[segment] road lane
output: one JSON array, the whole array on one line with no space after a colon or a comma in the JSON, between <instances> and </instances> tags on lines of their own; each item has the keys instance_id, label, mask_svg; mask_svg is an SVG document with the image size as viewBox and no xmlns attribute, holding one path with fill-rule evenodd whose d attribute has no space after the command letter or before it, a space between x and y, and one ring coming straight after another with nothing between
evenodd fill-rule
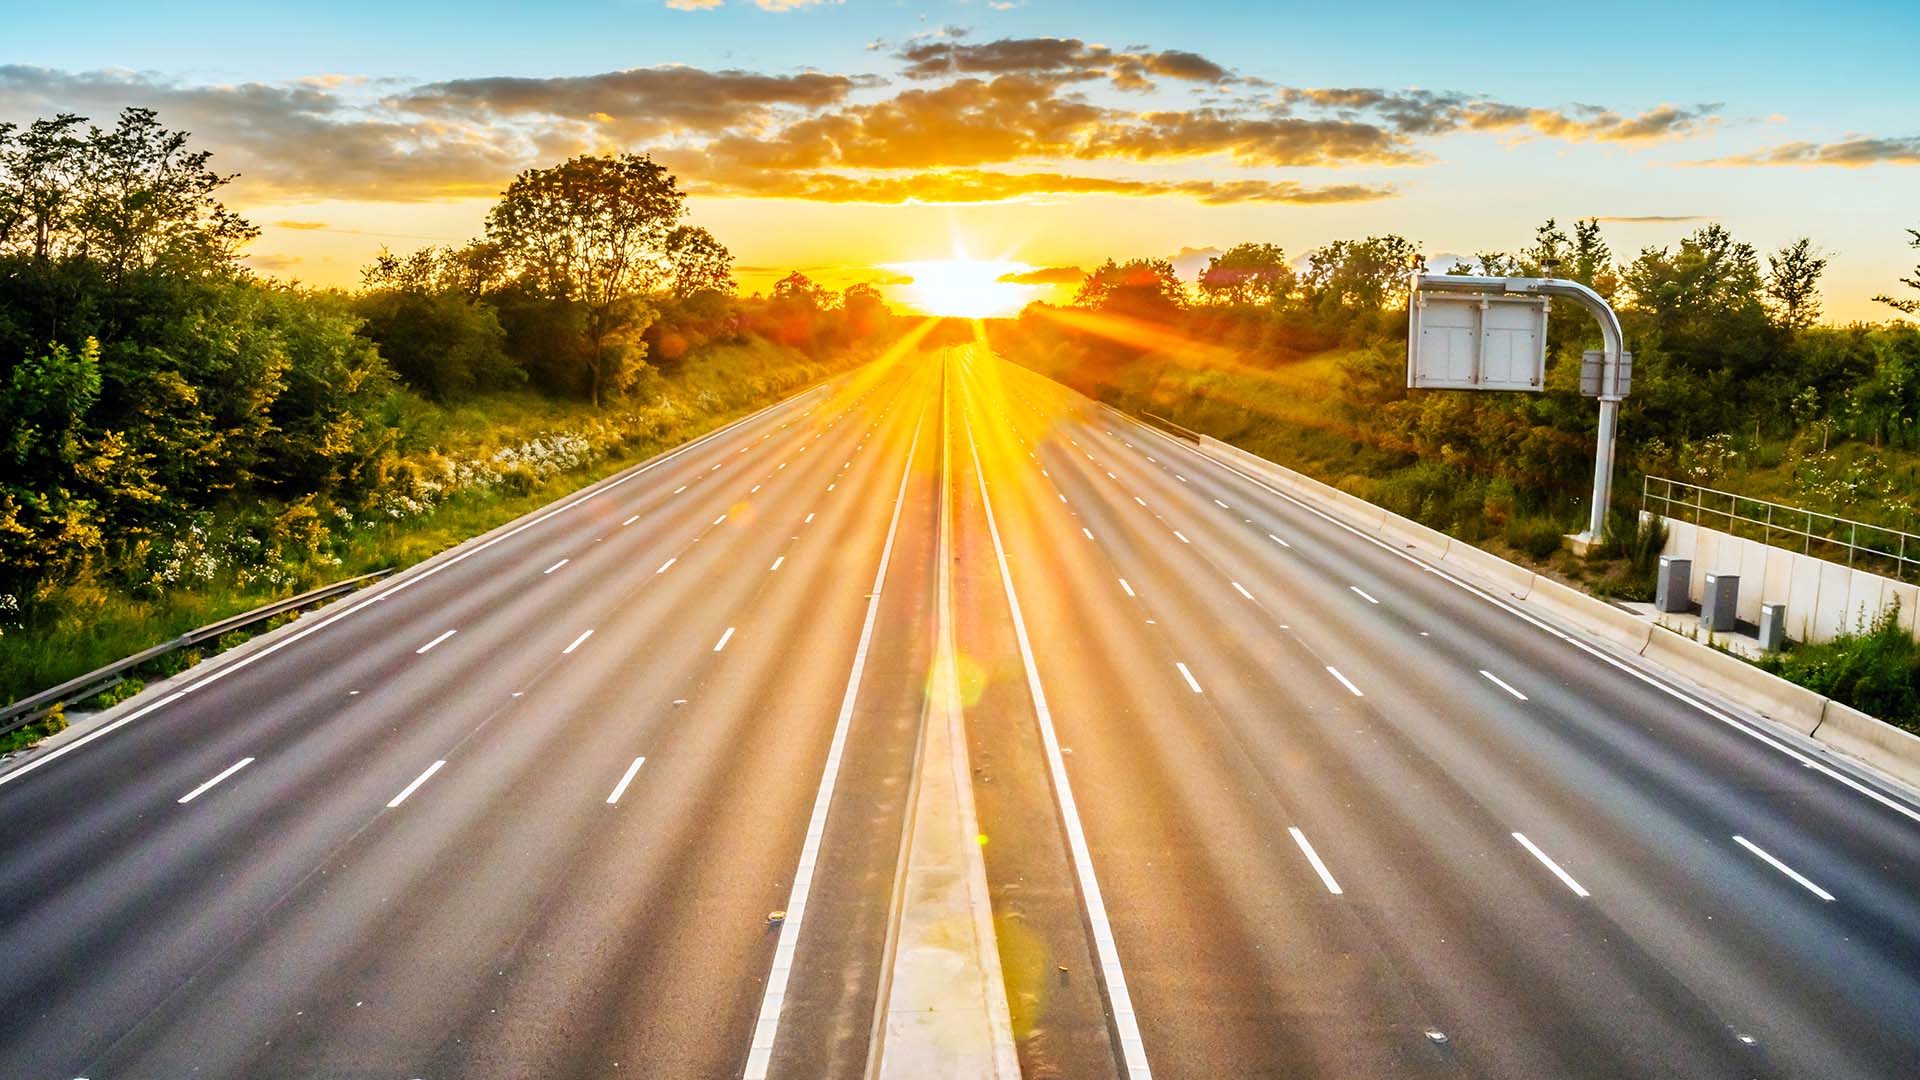
<instances>
[{"instance_id":1,"label":"road lane","mask_svg":"<svg viewBox=\"0 0 1920 1080\"><path fill-rule=\"evenodd\" d=\"M302 623L299 637L0 787L10 837L0 849L0 1075L742 1075L804 850L818 852L766 1072L781 1077L861 1075L868 1060L942 574L952 573L958 662L992 910L1022 1066L1030 1075L1902 1075L1920 1054L1920 828L1832 776L1193 451L974 348L951 351L954 425L941 427L937 362L884 362L524 521ZM838 773L821 783L864 632L870 648L846 717ZM953 562L935 558L940 499L953 499ZM934 469L944 440L955 464L945 492Z\"/></svg>"},{"instance_id":2,"label":"road lane","mask_svg":"<svg viewBox=\"0 0 1920 1080\"><path fill-rule=\"evenodd\" d=\"M1061 719L1067 741L1101 738L1128 715L1096 687L1123 679L1132 697L1156 679L1175 700L1149 708L1155 727L1135 733L1137 749L1099 755L1129 764L1088 787L1125 793L1090 815L1087 828L1123 873L1130 856L1177 875L1182 865L1150 842L1156 814L1139 813L1149 762L1163 754L1191 757L1209 728L1178 713L1178 695L1218 706L1218 723L1236 732L1221 757L1251 758L1323 853L1339 852L1340 881L1362 924L1344 934L1349 956L1369 957L1418 1007L1396 1011L1363 985L1351 1006L1387 1025L1313 1040L1322 1073L1365 1071L1361 1042L1420 1043L1429 1022L1450 1037L1428 1060L1469 1062L1499 1074L1834 1070L1868 1076L1913 1054L1916 845L1911 828L1846 789L1640 683L1619 678L1561 642L1143 428L1114 433L1115 417L1017 368L975 360L977 397L1014 429L998 489L1036 487L1030 518L1053 526L1015 554L1040 591L1088 598L1040 640L1075 645L1041 650L1041 666L1105 707L1083 720ZM1185 899L1148 905L1115 932L1143 952L1137 990L1156 1071L1200 1074L1255 1060L1262 1029L1287 1030L1289 986L1225 975L1176 933ZM1847 916L1780 908L1781 891L1799 887L1732 843L1727 817L1766 821L1787 836L1807 836L1791 822L1808 809L1855 854L1843 870L1863 891ZM1185 1002L1201 974L1236 987L1225 997L1276 1002L1273 1016L1253 1015L1237 1043ZM1238 842L1210 802L1198 840L1238 878L1263 840ZM1049 557L1090 534L1111 563L1084 591ZM1592 893L1592 909L1513 840L1514 830L1533 838ZM1247 834L1269 837L1288 822L1277 810L1244 807ZM1145 605L1127 635L1112 581L1123 575ZM1291 878L1254 880L1250 923ZM1228 761L1178 766L1236 788ZM1479 673L1483 669L1525 681L1527 701ZM1154 956L1197 957L1173 968L1161 993ZM1118 913L1132 894L1115 885L1108 897ZM1249 944L1271 950L1286 936L1279 930ZM1812 985L1801 974L1809 963L1830 973ZM1184 663L1206 693L1193 694L1177 664ZM1179 742L1150 742L1177 722ZM1823 836L1808 858L1833 859ZM1102 672L1094 653L1119 657Z\"/></svg>"},{"instance_id":3,"label":"road lane","mask_svg":"<svg viewBox=\"0 0 1920 1080\"><path fill-rule=\"evenodd\" d=\"M854 425L806 422L768 440L751 426L574 521L558 518L184 699L194 713L160 711L0 792L0 809L38 817L48 832L0 859L9 972L1 1071L11 1075L259 1074L364 1069L482 1076L596 1070L617 1059L679 1064L687 1073L738 1069L768 940L765 924L805 819L792 765L824 751L820 685L842 678L865 597L823 595L810 583L841 578L876 555L873 508L890 502L916 412L929 397L926 375L898 366L860 374L815 409L887 417L881 452L780 466L803 440L851 453L861 438ZM175 817L151 821L142 792L177 781L138 781L120 770L188 771L244 741L259 762ZM83 822L44 810L45 794L72 784L116 793ZM648 774L624 792L617 821L607 820L608 761L629 761L648 749ZM734 565L763 565L784 552L793 575L733 575ZM395 808L384 804L434 761L446 762ZM718 984L709 965L731 950L739 978ZM814 506L821 514L812 545L792 539ZM414 651L451 622L461 631L424 655ZM727 624L742 627L726 653L710 651ZM858 878L836 900L859 907ZM886 762L859 779L884 787ZM653 571L673 550L680 564L664 576ZM646 525L607 535L638 512ZM540 574L570 550L564 574ZM183 754L168 736L205 746Z\"/></svg>"}]
</instances>

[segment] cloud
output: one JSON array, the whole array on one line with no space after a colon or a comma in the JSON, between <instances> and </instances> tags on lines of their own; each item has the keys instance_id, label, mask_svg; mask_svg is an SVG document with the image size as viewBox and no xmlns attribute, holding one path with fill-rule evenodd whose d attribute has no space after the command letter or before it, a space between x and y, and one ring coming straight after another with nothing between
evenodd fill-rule
<instances>
[{"instance_id":1,"label":"cloud","mask_svg":"<svg viewBox=\"0 0 1920 1080\"><path fill-rule=\"evenodd\" d=\"M1692 165L1715 166L1831 166L1857 168L1881 164L1904 165L1920 165L1920 136L1904 137L1876 137L1854 136L1834 143L1795 142L1768 147L1749 153L1686 163Z\"/></svg>"},{"instance_id":2,"label":"cloud","mask_svg":"<svg viewBox=\"0 0 1920 1080\"><path fill-rule=\"evenodd\" d=\"M694 188L716 194L801 199L826 202L889 204L956 204L1007 201L1035 195L1059 195L1184 196L1208 204L1255 203L1327 204L1371 201L1393 197L1393 188L1353 184L1314 187L1290 181L1254 180L1176 180L1120 179L1049 172L1020 173L959 169L906 174L853 176L832 172L750 171L719 180L698 181Z\"/></svg>"},{"instance_id":3,"label":"cloud","mask_svg":"<svg viewBox=\"0 0 1920 1080\"><path fill-rule=\"evenodd\" d=\"M1087 276L1079 266L1058 266L1056 267L1044 267L1022 272L1012 272L1001 275L996 280L1002 283L1032 285L1079 284Z\"/></svg>"},{"instance_id":4,"label":"cloud","mask_svg":"<svg viewBox=\"0 0 1920 1080\"><path fill-rule=\"evenodd\" d=\"M666 0L665 5L669 9L689 12L710 10L722 6L723 0Z\"/></svg>"},{"instance_id":5,"label":"cloud","mask_svg":"<svg viewBox=\"0 0 1920 1080\"><path fill-rule=\"evenodd\" d=\"M1055 81L1107 79L1123 90L1149 90L1155 85L1149 75L1214 85L1233 79L1228 69L1198 54L1180 50L1155 51L1115 51L1104 45L1086 43L1079 38L1007 38L976 44L950 40L924 40L911 43L895 54L908 63L902 74L914 79L931 79L962 75L1023 75Z\"/></svg>"},{"instance_id":6,"label":"cloud","mask_svg":"<svg viewBox=\"0 0 1920 1080\"><path fill-rule=\"evenodd\" d=\"M1197 52L1133 45L1117 48L1072 38L1007 38L974 44L960 27L944 27L909 39L894 52L910 82L895 87L872 75L806 71L786 74L668 65L555 77L487 76L419 83L379 77L326 75L275 84L194 85L153 73L116 70L71 73L23 65L0 66L0 121L77 111L105 124L127 104L154 107L169 127L195 132L195 144L215 150L214 167L241 174L231 196L237 205L269 198L423 201L494 196L517 172L582 153L648 152L677 172L691 191L849 202L974 202L1068 194L1169 195L1211 203L1338 203L1393 197L1393 187L1377 184L1318 184L1253 175L1252 168L1422 167L1436 161L1428 143L1451 133L1505 131L1572 141L1642 142L1687 137L1715 121L1716 105L1660 106L1633 114L1585 103L1538 109L1450 91L1275 87L1237 74ZM1794 144L1715 164L1853 164L1920 159L1920 140L1857 139L1827 146ZM1113 94L1090 98L1090 83L1145 90L1166 79L1189 83L1200 103L1181 108L1119 107ZM1087 162L1115 160L1149 165L1208 158L1208 179L1083 175Z\"/></svg>"},{"instance_id":7,"label":"cloud","mask_svg":"<svg viewBox=\"0 0 1920 1080\"><path fill-rule=\"evenodd\" d=\"M124 106L157 108L163 124L201 134L196 143L216 149L215 168L239 171L244 191L261 194L399 200L443 198L494 194L526 159L530 146L482 129L372 113L354 107L329 88L310 85L241 84L217 86L183 86L146 73L103 71L70 74L43 68L0 65L0 117L23 118L75 111L107 126Z\"/></svg>"},{"instance_id":8,"label":"cloud","mask_svg":"<svg viewBox=\"0 0 1920 1080\"><path fill-rule=\"evenodd\" d=\"M1083 158L1122 157L1144 160L1227 154L1243 165L1296 166L1377 165L1423 164L1432 157L1411 147L1405 138L1374 124L1351 120L1245 116L1216 108L1146 113L1127 121L1109 124L1093 132L1075 155Z\"/></svg>"},{"instance_id":9,"label":"cloud","mask_svg":"<svg viewBox=\"0 0 1920 1080\"><path fill-rule=\"evenodd\" d=\"M270 223L274 227L284 229L301 231L324 230L329 227L326 223L292 220L281 220Z\"/></svg>"},{"instance_id":10,"label":"cloud","mask_svg":"<svg viewBox=\"0 0 1920 1080\"><path fill-rule=\"evenodd\" d=\"M305 262L301 257L291 255L250 253L242 256L243 260L253 269L263 271L279 271L291 269Z\"/></svg>"},{"instance_id":11,"label":"cloud","mask_svg":"<svg viewBox=\"0 0 1920 1080\"><path fill-rule=\"evenodd\" d=\"M1631 116L1598 105L1577 104L1557 109L1516 105L1456 92L1416 90L1394 91L1353 88L1281 88L1275 97L1283 109L1306 106L1349 118L1372 116L1402 135L1438 135L1461 131L1493 131L1527 128L1540 134L1569 141L1649 142L1691 136L1712 125L1722 106L1716 102L1685 107L1665 103Z\"/></svg>"},{"instance_id":12,"label":"cloud","mask_svg":"<svg viewBox=\"0 0 1920 1080\"><path fill-rule=\"evenodd\" d=\"M811 72L788 76L759 74L737 70L710 71L677 65L623 70L584 76L540 78L512 77L470 78L426 84L389 99L389 105L425 116L471 120L485 118L555 118L592 124L597 133L632 141L683 132L714 133L769 120L774 106L816 109L840 103L860 81L850 76Z\"/></svg>"}]
</instances>

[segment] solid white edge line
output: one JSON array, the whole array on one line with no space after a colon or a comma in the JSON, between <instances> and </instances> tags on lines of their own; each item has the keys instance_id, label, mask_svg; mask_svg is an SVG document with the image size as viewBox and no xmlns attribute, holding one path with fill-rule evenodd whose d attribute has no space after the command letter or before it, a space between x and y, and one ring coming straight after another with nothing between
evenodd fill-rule
<instances>
[{"instance_id":1,"label":"solid white edge line","mask_svg":"<svg viewBox=\"0 0 1920 1080\"><path fill-rule=\"evenodd\" d=\"M1590 895L1587 890L1532 841L1523 834L1517 831L1510 834L1541 863L1545 866L1564 884L1579 897L1585 898Z\"/></svg>"},{"instance_id":2,"label":"solid white edge line","mask_svg":"<svg viewBox=\"0 0 1920 1080\"><path fill-rule=\"evenodd\" d=\"M1353 696L1364 697L1362 691L1347 677L1336 668L1329 665L1325 669L1344 686Z\"/></svg>"},{"instance_id":3,"label":"solid white edge line","mask_svg":"<svg viewBox=\"0 0 1920 1080\"><path fill-rule=\"evenodd\" d=\"M1379 601L1364 590L1357 586L1349 586L1350 590L1367 602L1374 605L1378 605Z\"/></svg>"},{"instance_id":4,"label":"solid white edge line","mask_svg":"<svg viewBox=\"0 0 1920 1080\"><path fill-rule=\"evenodd\" d=\"M1108 915L1106 910L1048 706L997 525L972 429L963 404L962 414L992 542L1046 756L1083 899L1086 906L1112 1016L1122 1051L1122 1064L1129 1078L1149 1080L1151 1072Z\"/></svg>"},{"instance_id":5,"label":"solid white edge line","mask_svg":"<svg viewBox=\"0 0 1920 1080\"><path fill-rule=\"evenodd\" d=\"M176 800L178 804L185 804L190 802L257 759L246 756Z\"/></svg>"},{"instance_id":6,"label":"solid white edge line","mask_svg":"<svg viewBox=\"0 0 1920 1080\"><path fill-rule=\"evenodd\" d=\"M717 653L723 651L729 641L735 632L736 627L728 626L712 650Z\"/></svg>"},{"instance_id":7,"label":"solid white edge line","mask_svg":"<svg viewBox=\"0 0 1920 1080\"><path fill-rule=\"evenodd\" d=\"M636 757L624 773L606 800L606 805L615 805L624 793L632 780L645 762L646 757Z\"/></svg>"},{"instance_id":8,"label":"solid white edge line","mask_svg":"<svg viewBox=\"0 0 1920 1080\"><path fill-rule=\"evenodd\" d=\"M454 635L457 631L453 629L449 629L415 650L416 655L422 655Z\"/></svg>"},{"instance_id":9,"label":"solid white edge line","mask_svg":"<svg viewBox=\"0 0 1920 1080\"><path fill-rule=\"evenodd\" d=\"M868 608L809 821L754 1030L743 1077L747 1080L764 1080L768 1073L795 953L848 732L876 620L884 580L890 560L924 417L917 421L870 594Z\"/></svg>"},{"instance_id":10,"label":"solid white edge line","mask_svg":"<svg viewBox=\"0 0 1920 1080\"><path fill-rule=\"evenodd\" d=\"M389 585L366 590L366 599L341 608L334 614L308 621L310 625L236 660L146 706L0 774L0 786L11 783L97 739L213 683L376 603L403 591L472 556L597 497L776 411L801 402L805 397L830 387L822 383L702 435L610 481L603 481L568 501L488 539L474 538L468 550L446 549L455 553L441 562L417 567Z\"/></svg>"},{"instance_id":11,"label":"solid white edge line","mask_svg":"<svg viewBox=\"0 0 1920 1080\"><path fill-rule=\"evenodd\" d=\"M1343 891L1302 831L1297 827L1289 827L1288 831L1308 860L1330 893L1336 895L1342 895Z\"/></svg>"},{"instance_id":12,"label":"solid white edge line","mask_svg":"<svg viewBox=\"0 0 1920 1080\"><path fill-rule=\"evenodd\" d=\"M594 629L588 629L580 634L578 637L563 650L563 655L571 654L594 633Z\"/></svg>"},{"instance_id":13,"label":"solid white edge line","mask_svg":"<svg viewBox=\"0 0 1920 1080\"><path fill-rule=\"evenodd\" d=\"M436 761L428 767L387 804L387 808L395 808L399 806L413 794L421 786L447 763L443 759Z\"/></svg>"},{"instance_id":14,"label":"solid white edge line","mask_svg":"<svg viewBox=\"0 0 1920 1080\"><path fill-rule=\"evenodd\" d=\"M1732 839L1777 870L1826 902L1834 902L1834 896L1775 857L1740 835L1734 835Z\"/></svg>"},{"instance_id":15,"label":"solid white edge line","mask_svg":"<svg viewBox=\"0 0 1920 1080\"><path fill-rule=\"evenodd\" d=\"M1780 741L1748 723L1738 719L1591 644L1569 634L1436 565L1424 561L1354 527L1315 506L1269 484L1254 475L1178 442L1170 436L1162 436L1163 440L1241 478L1315 516L1435 576L1545 632L1719 722L1915 822L1920 824L1920 810L1903 804ZM1159 436L1152 428L1134 421L1143 430ZM1285 546L1291 547L1277 537L1271 537Z\"/></svg>"},{"instance_id":16,"label":"solid white edge line","mask_svg":"<svg viewBox=\"0 0 1920 1080\"><path fill-rule=\"evenodd\" d=\"M1529 697L1489 671L1480 668L1480 674L1500 688L1520 701L1528 701Z\"/></svg>"},{"instance_id":17,"label":"solid white edge line","mask_svg":"<svg viewBox=\"0 0 1920 1080\"><path fill-rule=\"evenodd\" d=\"M1197 694L1203 693L1202 688L1184 662L1176 662L1176 667L1193 692Z\"/></svg>"}]
</instances>

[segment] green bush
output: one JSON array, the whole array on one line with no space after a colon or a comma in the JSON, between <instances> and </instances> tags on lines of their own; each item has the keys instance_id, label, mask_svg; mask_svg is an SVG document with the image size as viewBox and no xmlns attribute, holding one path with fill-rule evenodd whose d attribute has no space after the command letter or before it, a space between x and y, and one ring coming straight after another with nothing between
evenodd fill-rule
<instances>
[{"instance_id":1,"label":"green bush","mask_svg":"<svg viewBox=\"0 0 1920 1080\"><path fill-rule=\"evenodd\" d=\"M1560 524L1551 518L1530 518L1516 518L1508 524L1503 534L1505 541L1514 548L1536 559L1546 559L1561 548L1563 533Z\"/></svg>"},{"instance_id":2,"label":"green bush","mask_svg":"<svg viewBox=\"0 0 1920 1080\"><path fill-rule=\"evenodd\" d=\"M1797 644L1759 661L1761 667L1793 682L1910 730L1920 731L1920 643L1899 623L1897 603L1864 632L1843 634L1828 643Z\"/></svg>"}]
</instances>

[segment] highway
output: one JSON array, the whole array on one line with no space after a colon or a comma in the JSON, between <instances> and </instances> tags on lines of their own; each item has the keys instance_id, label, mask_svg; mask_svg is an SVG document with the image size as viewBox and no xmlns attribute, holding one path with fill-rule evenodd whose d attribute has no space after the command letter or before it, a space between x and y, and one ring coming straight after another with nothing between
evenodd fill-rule
<instances>
[{"instance_id":1,"label":"highway","mask_svg":"<svg viewBox=\"0 0 1920 1080\"><path fill-rule=\"evenodd\" d=\"M0 1077L862 1076L870 1058L935 637L935 595L948 573L981 844L1020 1066L1031 1077L1470 1076L1898 1077L1920 1074L1920 812L1898 792L1806 763L1779 735L1353 531L1245 475L973 346L930 350L866 367L587 490L293 624L292 630L0 775ZM937 543L942 500L951 500L953 563L943 568Z\"/></svg>"}]
</instances>

